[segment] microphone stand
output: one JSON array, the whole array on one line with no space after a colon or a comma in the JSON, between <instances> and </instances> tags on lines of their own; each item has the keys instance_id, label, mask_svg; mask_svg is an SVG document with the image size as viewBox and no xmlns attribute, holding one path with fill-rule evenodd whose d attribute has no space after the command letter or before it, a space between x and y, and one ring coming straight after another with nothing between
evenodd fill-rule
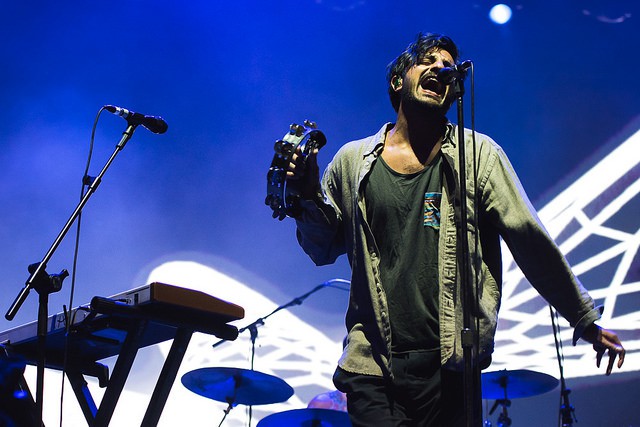
<instances>
[{"instance_id":1,"label":"microphone stand","mask_svg":"<svg viewBox=\"0 0 640 427\"><path fill-rule=\"evenodd\" d=\"M117 155L131 138L137 125L129 123L113 153L100 173L93 181L66 223L41 261L30 265L28 269L30 276L26 282L25 286L20 292L4 317L11 322L28 296L31 290L35 289L39 296L37 327L37 338L38 356L37 369L36 400L38 412L38 418L42 424L43 407L44 373L46 362L46 343L48 311L48 294L61 290L63 281L68 275L67 269L58 274L48 275L45 270L48 263L88 201L99 185L103 176Z\"/></svg>"},{"instance_id":2,"label":"microphone stand","mask_svg":"<svg viewBox=\"0 0 640 427\"><path fill-rule=\"evenodd\" d=\"M575 416L575 410L569 401L569 394L571 393L571 389L567 388L564 375L564 371L562 362L563 358L561 354L561 343L559 337L559 325L556 324L554 314L553 308L549 306L551 315L551 319L556 349L556 354L559 367L560 376L561 392L562 404L560 408L561 426L564 427L572 427L574 419L577 423L577 419Z\"/></svg>"},{"instance_id":3,"label":"microphone stand","mask_svg":"<svg viewBox=\"0 0 640 427\"><path fill-rule=\"evenodd\" d=\"M241 333L246 330L250 330L251 334L252 345L255 346L255 339L257 336L257 327L263 325L265 320L279 311L283 309L302 304L305 299L322 288L331 286L334 282L349 284L349 281L342 279L333 279L316 286L310 291L278 307L266 316L259 318L250 324L239 329L238 332ZM215 348L228 340L220 340L211 346ZM252 347L251 369L253 369L253 355L255 347Z\"/></svg>"},{"instance_id":4,"label":"microphone stand","mask_svg":"<svg viewBox=\"0 0 640 427\"><path fill-rule=\"evenodd\" d=\"M473 329L471 314L471 308L474 301L473 297L474 291L470 273L470 259L468 235L467 183L464 126L464 113L463 102L464 88L463 81L466 74L462 68L456 72L452 85L457 104L457 128L459 156L460 217L459 240L459 245L462 249L462 255L460 259L461 281L461 298L463 310L463 328L461 332L461 342L463 350L464 372L463 376L465 421L467 427L474 427L477 397L480 396L480 375L474 350L476 340L475 336L478 331Z\"/></svg>"},{"instance_id":5,"label":"microphone stand","mask_svg":"<svg viewBox=\"0 0 640 427\"><path fill-rule=\"evenodd\" d=\"M314 293L323 288L329 286L334 282L350 283L348 281L341 279L333 279L316 286L310 291L278 307L267 315L259 318L250 324L238 330L239 334L249 329L252 347L251 348L250 366L252 371L254 370L255 344L258 334L258 327L264 325L265 320L279 311L283 309L297 305L301 305L304 300ZM211 346L214 348L227 341L228 340L220 340ZM249 406L249 426L251 425L252 413L252 406Z\"/></svg>"}]
</instances>

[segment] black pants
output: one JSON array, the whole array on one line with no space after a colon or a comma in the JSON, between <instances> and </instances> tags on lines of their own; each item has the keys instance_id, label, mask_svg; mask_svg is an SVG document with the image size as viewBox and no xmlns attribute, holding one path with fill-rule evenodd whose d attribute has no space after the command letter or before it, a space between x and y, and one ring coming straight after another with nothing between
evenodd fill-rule
<instances>
[{"instance_id":1,"label":"black pants","mask_svg":"<svg viewBox=\"0 0 640 427\"><path fill-rule=\"evenodd\" d=\"M334 376L334 382L337 388L347 394L347 405L353 427L464 427L463 373L441 369L439 350L393 354L392 361L393 380L373 376L353 374L338 368Z\"/></svg>"}]
</instances>

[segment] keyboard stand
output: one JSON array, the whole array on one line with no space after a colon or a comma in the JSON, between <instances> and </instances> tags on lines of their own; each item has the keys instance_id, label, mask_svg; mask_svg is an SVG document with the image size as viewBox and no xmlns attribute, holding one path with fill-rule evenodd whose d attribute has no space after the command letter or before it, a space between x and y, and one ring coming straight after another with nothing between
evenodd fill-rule
<instances>
[{"instance_id":1,"label":"keyboard stand","mask_svg":"<svg viewBox=\"0 0 640 427\"><path fill-rule=\"evenodd\" d=\"M89 349L98 346L105 346L104 353L118 355L110 378L106 366L96 361L103 357L92 354L88 358L76 355L69 359L65 372L87 422L90 427L105 427L109 424L139 349L149 345L173 339L172 345L160 373L141 424L142 427L153 427L157 425L193 333L202 332L227 340L235 340L239 334L237 328L225 322L243 317L244 312L241 307L228 304L242 311L232 318L227 314L212 313L179 305L174 307L166 300L156 304L130 305L110 298L94 297L91 302L91 314L77 325L73 325L69 333L69 354L74 354L83 348ZM98 378L100 387L107 387L99 405L94 401L85 379L85 374ZM59 351L47 355L47 367L62 370L64 363ZM7 353L21 354L18 344L14 349L10 343L5 345Z\"/></svg>"}]
</instances>

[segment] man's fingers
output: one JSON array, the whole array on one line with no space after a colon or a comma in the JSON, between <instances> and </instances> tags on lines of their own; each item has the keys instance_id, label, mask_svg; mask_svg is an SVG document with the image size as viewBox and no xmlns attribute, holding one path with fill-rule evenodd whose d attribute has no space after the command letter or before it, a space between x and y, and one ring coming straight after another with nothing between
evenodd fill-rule
<instances>
[{"instance_id":1,"label":"man's fingers","mask_svg":"<svg viewBox=\"0 0 640 427\"><path fill-rule=\"evenodd\" d=\"M624 358L626 352L618 336L610 331L603 330L602 334L602 338L604 345L608 348L609 352L610 361L609 362L608 372L610 372L614 364L616 356L618 359L618 368L620 368L624 362Z\"/></svg>"},{"instance_id":2,"label":"man's fingers","mask_svg":"<svg viewBox=\"0 0 640 427\"><path fill-rule=\"evenodd\" d=\"M617 336L608 333L604 333L599 336L599 342L593 345L593 347L596 352L596 363L598 368L599 368L605 352L607 352L609 358L606 369L606 375L610 375L615 364L616 358L618 358L617 366L620 368L624 362L624 359L626 351L622 346Z\"/></svg>"},{"instance_id":3,"label":"man's fingers","mask_svg":"<svg viewBox=\"0 0 640 427\"><path fill-rule=\"evenodd\" d=\"M610 362L608 366L613 367L614 362L617 355L618 360L617 367L621 368L624 362L626 351L621 345L615 345L614 343L613 348L609 349Z\"/></svg>"},{"instance_id":4,"label":"man's fingers","mask_svg":"<svg viewBox=\"0 0 640 427\"><path fill-rule=\"evenodd\" d=\"M609 355L609 360L608 365L606 370L606 374L607 376L611 374L613 366L614 365L617 354L615 351L611 350L608 351Z\"/></svg>"},{"instance_id":5,"label":"man's fingers","mask_svg":"<svg viewBox=\"0 0 640 427\"><path fill-rule=\"evenodd\" d=\"M594 344L593 347L596 352L596 362L598 369L600 366L603 355L605 351L605 348Z\"/></svg>"},{"instance_id":6,"label":"man's fingers","mask_svg":"<svg viewBox=\"0 0 640 427\"><path fill-rule=\"evenodd\" d=\"M304 164L302 156L298 156L297 154L293 154L291 161L289 163L287 173L287 178L297 179L301 177L301 176L304 171Z\"/></svg>"}]
</instances>

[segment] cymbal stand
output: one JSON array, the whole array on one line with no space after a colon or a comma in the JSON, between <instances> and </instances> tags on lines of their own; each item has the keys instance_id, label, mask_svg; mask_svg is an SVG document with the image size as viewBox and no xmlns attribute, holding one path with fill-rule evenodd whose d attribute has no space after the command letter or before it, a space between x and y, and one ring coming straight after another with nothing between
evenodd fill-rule
<instances>
[{"instance_id":1,"label":"cymbal stand","mask_svg":"<svg viewBox=\"0 0 640 427\"><path fill-rule=\"evenodd\" d=\"M511 401L508 399L497 399L489 413L491 416L499 404L503 407L498 418L497 425L499 427L507 427L511 425L512 421L509 417L507 409L511 405Z\"/></svg>"},{"instance_id":2,"label":"cymbal stand","mask_svg":"<svg viewBox=\"0 0 640 427\"><path fill-rule=\"evenodd\" d=\"M499 404L503 407L497 421L497 427L510 427L513 421L509 418L507 408L511 406L511 402L508 398L507 389L507 377L501 378L499 383L500 387L504 389L504 399L497 399L489 413L491 416Z\"/></svg>"},{"instance_id":3,"label":"cymbal stand","mask_svg":"<svg viewBox=\"0 0 640 427\"><path fill-rule=\"evenodd\" d=\"M219 427L221 427L229 413L233 409L236 397L236 394L238 386L238 382L237 378L234 377L234 395L230 397L227 397L227 401L228 405L226 409L223 411L224 415L218 426Z\"/></svg>"}]
</instances>

